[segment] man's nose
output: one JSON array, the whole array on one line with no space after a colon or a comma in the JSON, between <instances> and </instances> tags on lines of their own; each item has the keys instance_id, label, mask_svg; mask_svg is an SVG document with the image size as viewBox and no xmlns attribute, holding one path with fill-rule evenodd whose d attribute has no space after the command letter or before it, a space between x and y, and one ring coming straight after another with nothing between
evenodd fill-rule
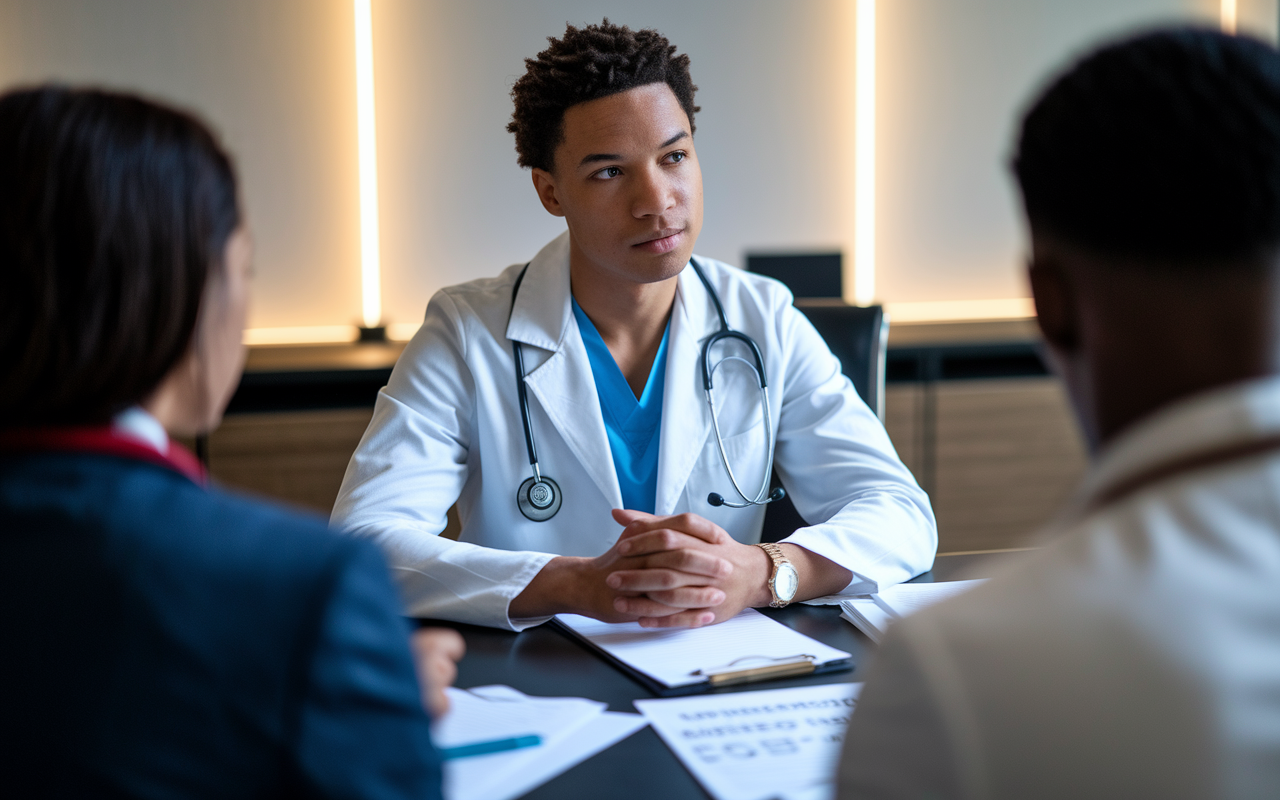
<instances>
[{"instance_id":1,"label":"man's nose","mask_svg":"<svg viewBox=\"0 0 1280 800\"><path fill-rule=\"evenodd\" d=\"M640 180L636 182L636 192L633 202L633 214L637 219L660 215L668 211L676 205L677 193L670 178L657 168L651 168L643 173Z\"/></svg>"}]
</instances>

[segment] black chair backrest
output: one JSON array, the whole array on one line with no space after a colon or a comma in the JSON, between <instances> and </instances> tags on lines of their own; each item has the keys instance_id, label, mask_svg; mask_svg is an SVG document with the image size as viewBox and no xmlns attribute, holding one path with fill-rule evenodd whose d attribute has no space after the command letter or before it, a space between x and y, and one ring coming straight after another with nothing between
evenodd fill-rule
<instances>
[{"instance_id":1,"label":"black chair backrest","mask_svg":"<svg viewBox=\"0 0 1280 800\"><path fill-rule=\"evenodd\" d=\"M858 393L874 413L883 421L884 409L885 366L888 325L881 306L858 307L821 301L806 301L798 298L796 305L808 318L840 361L844 374L849 377ZM789 496L767 506L761 540L775 543L808 524L797 511ZM774 485L781 485L775 473Z\"/></svg>"},{"instance_id":2,"label":"black chair backrest","mask_svg":"<svg viewBox=\"0 0 1280 800\"><path fill-rule=\"evenodd\" d=\"M840 360L844 374L849 377L858 393L874 413L883 419L883 397L887 338L887 322L881 305L861 307L802 300L796 300L796 306L811 322L823 338L834 355Z\"/></svg>"}]
</instances>

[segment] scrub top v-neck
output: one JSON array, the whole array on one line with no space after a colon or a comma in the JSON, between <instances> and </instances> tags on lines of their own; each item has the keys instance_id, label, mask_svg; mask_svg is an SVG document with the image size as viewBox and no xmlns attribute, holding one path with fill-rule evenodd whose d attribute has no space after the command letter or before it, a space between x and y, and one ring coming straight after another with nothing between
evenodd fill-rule
<instances>
[{"instance_id":1,"label":"scrub top v-neck","mask_svg":"<svg viewBox=\"0 0 1280 800\"><path fill-rule=\"evenodd\" d=\"M638 399L594 325L576 301L572 299L572 306L588 356L625 508L654 514L656 503L656 482L669 324L666 328L644 389Z\"/></svg>"}]
</instances>

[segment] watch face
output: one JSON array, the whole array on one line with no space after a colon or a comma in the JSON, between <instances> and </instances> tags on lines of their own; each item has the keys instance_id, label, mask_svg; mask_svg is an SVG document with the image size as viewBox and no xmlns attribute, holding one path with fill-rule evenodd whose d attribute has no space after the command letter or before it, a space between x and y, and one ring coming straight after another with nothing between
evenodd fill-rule
<instances>
[{"instance_id":1,"label":"watch face","mask_svg":"<svg viewBox=\"0 0 1280 800\"><path fill-rule=\"evenodd\" d=\"M798 589L798 574L791 564L783 564L778 567L774 581L774 591L780 600L789 602L794 598Z\"/></svg>"}]
</instances>

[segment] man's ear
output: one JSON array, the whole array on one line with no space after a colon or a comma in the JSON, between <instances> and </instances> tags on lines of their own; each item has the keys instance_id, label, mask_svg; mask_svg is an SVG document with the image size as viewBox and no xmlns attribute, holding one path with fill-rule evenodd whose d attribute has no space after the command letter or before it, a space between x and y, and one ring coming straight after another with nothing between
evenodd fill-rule
<instances>
[{"instance_id":1,"label":"man's ear","mask_svg":"<svg viewBox=\"0 0 1280 800\"><path fill-rule=\"evenodd\" d=\"M535 167L532 171L532 179L538 196L545 209L553 216L564 217L565 213L558 199L555 179L552 173Z\"/></svg>"},{"instance_id":2,"label":"man's ear","mask_svg":"<svg viewBox=\"0 0 1280 800\"><path fill-rule=\"evenodd\" d=\"M1028 275L1037 314L1037 322L1047 344L1061 353L1068 354L1076 350L1080 337L1080 323L1079 312L1073 287L1066 270L1051 256L1040 255L1028 264Z\"/></svg>"}]
</instances>

